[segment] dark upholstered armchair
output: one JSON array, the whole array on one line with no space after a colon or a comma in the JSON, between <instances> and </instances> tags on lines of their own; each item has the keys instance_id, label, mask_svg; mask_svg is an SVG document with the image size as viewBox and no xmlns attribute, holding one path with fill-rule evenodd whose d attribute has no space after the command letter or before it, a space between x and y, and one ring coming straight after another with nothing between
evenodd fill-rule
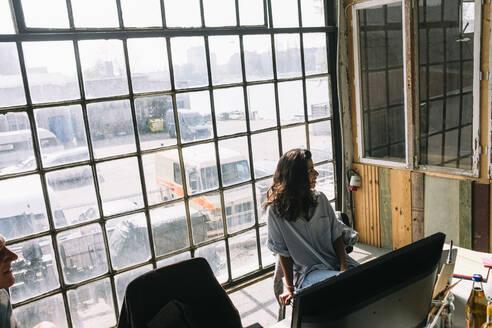
<instances>
[{"instance_id":1,"label":"dark upholstered armchair","mask_svg":"<svg viewBox=\"0 0 492 328\"><path fill-rule=\"evenodd\" d=\"M117 328L143 328L166 327L174 328L197 327L242 327L239 313L222 287L216 279L207 261L203 258L194 258L166 266L141 275L131 282L127 288Z\"/></svg>"}]
</instances>

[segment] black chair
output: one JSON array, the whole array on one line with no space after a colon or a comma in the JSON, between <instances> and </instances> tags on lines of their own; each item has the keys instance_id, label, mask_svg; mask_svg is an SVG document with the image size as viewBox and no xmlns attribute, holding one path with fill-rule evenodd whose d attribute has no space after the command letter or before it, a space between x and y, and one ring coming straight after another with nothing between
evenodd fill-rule
<instances>
[{"instance_id":1,"label":"black chair","mask_svg":"<svg viewBox=\"0 0 492 328\"><path fill-rule=\"evenodd\" d=\"M118 324L118 328L138 328L161 327L179 328L192 327L242 327L239 313L222 287L215 277L207 261L203 258L194 258L169 265L144 274L131 281L126 290Z\"/></svg>"}]
</instances>

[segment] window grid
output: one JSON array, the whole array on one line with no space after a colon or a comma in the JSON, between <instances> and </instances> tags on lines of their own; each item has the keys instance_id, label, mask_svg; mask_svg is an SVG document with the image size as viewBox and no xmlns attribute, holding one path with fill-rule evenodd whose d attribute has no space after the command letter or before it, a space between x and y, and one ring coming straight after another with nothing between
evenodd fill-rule
<instances>
[{"instance_id":1,"label":"window grid","mask_svg":"<svg viewBox=\"0 0 492 328\"><path fill-rule=\"evenodd\" d=\"M115 281L115 275L151 264L155 269L157 261L188 251L194 256L195 246L191 229L191 219L189 202L182 149L193 146L208 143L211 139L182 143L180 136L180 126L176 124L176 145L142 150L140 144L135 105L135 100L141 97L161 95L171 95L175 122L178 122L176 94L194 91L208 91L211 104L213 139L218 176L221 177L220 157L218 151L218 142L243 136L247 138L250 173L254 172L251 135L277 130L279 155L283 153L281 128L301 126L305 127L307 147L310 145L309 124L328 121L332 129L332 137L337 134L336 127L337 106L335 77L331 74L334 61L328 60L329 73L305 75L303 33L316 32L326 32L327 54L334 48L335 33L336 29L332 27L308 28L283 28L275 29L264 27L216 29L204 27L203 1L200 1L202 25L202 29L185 29L178 31L163 29L158 31L147 29L126 31L123 25L121 2L117 0L118 18L121 31L80 31L74 27L71 2L67 0L70 29L76 32L60 32L48 30L26 28L20 2L13 2L20 34L10 35L0 35L0 42L16 42L27 105L0 108L0 113L15 112L23 112L27 113L33 135L33 147L38 169L0 177L0 182L4 179L36 173L40 174L49 226L49 230L13 240L9 244L30 240L37 237L50 236L53 248L60 287L53 290L17 303L14 308L54 295L62 294L68 325L73 327L67 292L74 289L109 277L116 317L119 315ZM93 175L98 210L102 213L103 203L99 186L96 164L124 158L137 158L144 208L111 215L103 215L99 218L62 227L55 227L48 194L46 174L59 169L79 166L83 163L90 164ZM264 267L262 263L259 228L266 224L259 222L255 183L268 180L271 176L258 179L254 177L250 180L224 187L219 177L218 188L222 210L223 235L200 243L201 247L221 240L225 240L228 274L228 280L224 287L232 287L267 270L271 270L271 266ZM72 40L74 49L80 95L80 99L50 103L32 103L23 51L22 41L35 41L58 40ZM44 168L41 159L41 152L34 113L34 109L51 107L76 104L81 106L89 158L86 162L78 162L54 167ZM95 40L104 38L122 39L128 87L128 94L123 95L86 99L78 40ZM90 225L96 223L100 226L108 265L108 272L72 285L65 282L56 235L62 232ZM129 100L135 141L136 151L109 157L95 158L87 109L87 104L100 103L111 100ZM171 89L166 91L134 93L128 52L127 41L129 37L158 36L165 36L167 50ZM108 242L106 224L110 219L145 212L151 256L149 260L120 269L113 269ZM184 196L181 198L151 205L148 200L142 160L143 155L177 148L179 158ZM208 79L208 86L176 90L170 38L174 36L195 36L204 36ZM160 256L156 256L151 220L149 210L172 203L184 202L190 247ZM208 35L239 35L241 63L242 82L217 86L212 83ZM214 103L213 90L235 86L242 87L243 91L246 121L246 132L218 137ZM273 80L246 81L243 36L252 34L270 34L272 56ZM255 221L252 227L228 234L223 192L241 186L251 186L253 198ZM247 97L247 86L274 83L274 89L277 124L273 127L251 131L249 116L249 105ZM255 229L259 269L251 274L232 280L229 245L228 239L241 234ZM300 34L301 77L287 78L277 78L277 72L274 36L280 33L296 33ZM281 125L278 89L278 82L302 80L304 121ZM324 118L308 118L306 87L306 78L329 76L331 82L332 116ZM330 159L319 162L316 166L332 163L336 173L338 164L334 159L338 151L334 149L335 156ZM268 13L264 10L266 16L272 23L271 3L267 0ZM163 26L166 26L163 0L160 0ZM236 22L239 27L238 0L236 0ZM209 194L211 190L191 195L194 197ZM298 13L301 24L301 1L298 0ZM335 195L338 182L334 173ZM337 196L332 202L340 202Z\"/></svg>"},{"instance_id":2,"label":"window grid","mask_svg":"<svg viewBox=\"0 0 492 328\"><path fill-rule=\"evenodd\" d=\"M383 4L383 25L368 25L367 9L363 11L363 15L358 14L361 19L359 21L359 34L361 38L359 46L363 52L365 63L365 67L361 64L361 75L365 75L363 91L361 97L363 97L363 114L364 128L367 132L364 137L364 157L380 157L374 153L383 149L388 156L393 157L391 147L397 145L405 144L405 140L394 140L388 136L386 141L381 145L373 145L372 134L371 117L373 113L384 110L386 119L386 131L390 131L390 124L391 110L399 107L404 106L403 96L401 102L395 104L390 101L390 81L389 77L391 69L404 69L404 65L392 65L389 61L390 53L387 45L388 37L388 31L402 31L402 24L390 22L388 18L388 6ZM383 31L385 43L385 59L384 68L371 68L369 64L369 50L372 46L368 44L368 31ZM370 104L369 80L370 73L382 72L383 70L385 78L385 100L386 104L382 106L375 106Z\"/></svg>"},{"instance_id":3,"label":"window grid","mask_svg":"<svg viewBox=\"0 0 492 328\"><path fill-rule=\"evenodd\" d=\"M459 43L459 60L449 60L447 51L442 52L443 58L442 62L434 62L430 63L430 51L429 40L430 30L438 28L442 30L442 49L447 50L447 32L449 28L460 28L460 21L450 21L445 19L444 4L443 2L440 7L440 21L431 23L427 22L427 0L420 0L421 12L421 17L419 17L419 33L425 32L426 38L425 45L419 37L419 46L426 52L426 63L420 63L420 74L425 71L425 98L423 98L421 91L420 108L420 113L421 117L425 115L426 119L425 123L421 124L420 135L420 162L423 164L429 164L428 153L429 139L434 136L441 136L441 145L440 158L437 163L433 161L431 164L441 166L449 166L450 164L454 167L459 168L462 161L470 161L470 164L464 164L471 170L471 160L473 156L471 149L471 144L468 151L462 151L461 142L463 129L467 127L472 127L472 122L468 123L463 123L463 98L467 95L472 95L472 90L466 91L463 87L463 67L468 63L473 63L473 59L465 59L463 43ZM431 97L429 85L430 79L430 66L442 65L443 69L442 76L442 95ZM441 130L434 132L429 132L430 118L430 101L442 100L442 119ZM446 128L447 101L450 95L457 95L459 99L458 125L451 128ZM459 84L457 93L452 91L447 90L448 84L447 74L448 70L448 65L452 67L453 63L459 65ZM452 158L446 160L446 134L451 131L458 131L458 138L456 152ZM458 7L457 12L461 12L460 7L464 1L458 1L454 4ZM457 18L461 21L461 16Z\"/></svg>"}]
</instances>

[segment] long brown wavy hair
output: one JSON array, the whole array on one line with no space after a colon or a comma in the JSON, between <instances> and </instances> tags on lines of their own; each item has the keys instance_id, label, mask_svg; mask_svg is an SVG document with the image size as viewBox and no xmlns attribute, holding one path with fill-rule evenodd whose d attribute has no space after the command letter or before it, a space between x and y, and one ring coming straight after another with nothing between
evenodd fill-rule
<instances>
[{"instance_id":1,"label":"long brown wavy hair","mask_svg":"<svg viewBox=\"0 0 492 328\"><path fill-rule=\"evenodd\" d=\"M267 198L263 206L265 210L270 205L272 205L278 216L288 221L293 221L302 213L308 213L310 207L316 205L316 200L314 192L311 188L308 171L308 161L312 156L310 150L298 149L292 149L285 153L279 160L273 179L273 183L267 191Z\"/></svg>"}]
</instances>

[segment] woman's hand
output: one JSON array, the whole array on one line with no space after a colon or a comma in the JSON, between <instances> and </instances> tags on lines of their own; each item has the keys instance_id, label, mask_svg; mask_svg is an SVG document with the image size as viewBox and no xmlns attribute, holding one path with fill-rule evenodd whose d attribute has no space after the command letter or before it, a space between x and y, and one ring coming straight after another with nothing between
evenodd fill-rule
<instances>
[{"instance_id":1,"label":"woman's hand","mask_svg":"<svg viewBox=\"0 0 492 328\"><path fill-rule=\"evenodd\" d=\"M342 263L340 266L340 271L342 272L347 270L347 268L346 263Z\"/></svg>"},{"instance_id":2,"label":"woman's hand","mask_svg":"<svg viewBox=\"0 0 492 328\"><path fill-rule=\"evenodd\" d=\"M282 305L289 305L291 301L293 298L293 286L286 286L286 290L280 295L279 296L279 300Z\"/></svg>"}]
</instances>

